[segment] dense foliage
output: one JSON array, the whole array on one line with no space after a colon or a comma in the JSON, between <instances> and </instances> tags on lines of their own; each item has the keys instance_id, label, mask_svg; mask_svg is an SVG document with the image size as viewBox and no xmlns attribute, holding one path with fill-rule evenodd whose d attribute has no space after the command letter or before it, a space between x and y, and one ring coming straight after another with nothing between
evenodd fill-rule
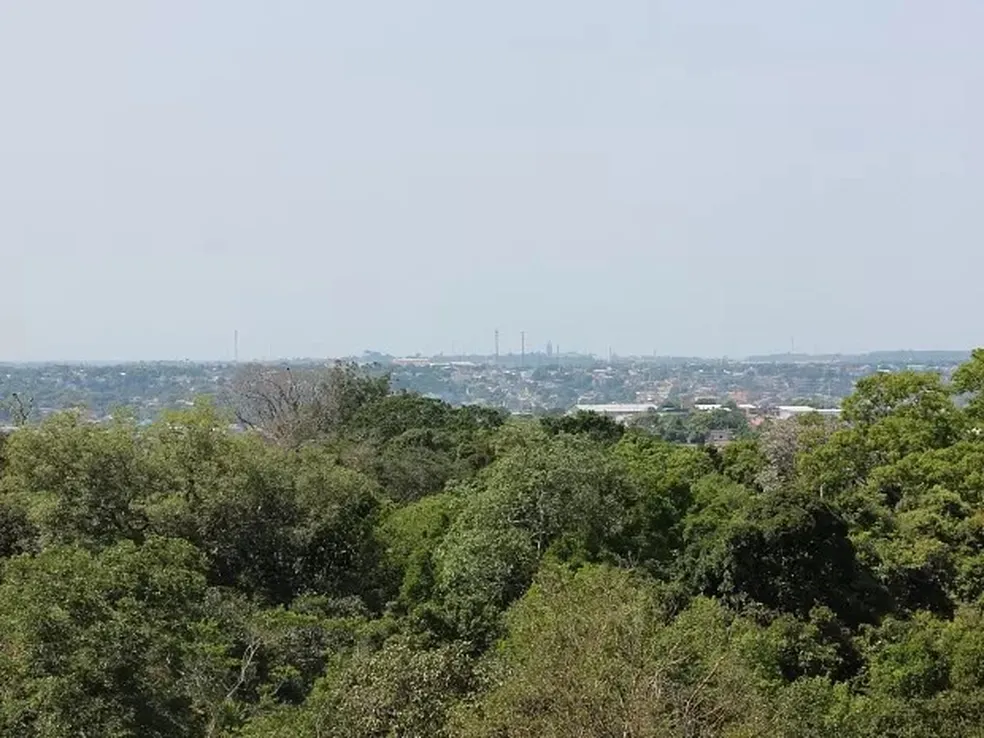
<instances>
[{"instance_id":1,"label":"dense foliage","mask_svg":"<svg viewBox=\"0 0 984 738\"><path fill-rule=\"evenodd\" d=\"M246 376L239 414L254 428L238 433L220 408L205 401L145 426L122 413L111 425L95 425L70 412L15 431L0 441L0 733L11 738L128 737L632 736L950 737L979 735L984 721L984 351L979 351L945 383L936 373L879 373L859 381L838 423L815 416L738 430L737 440L722 449L669 441L666 428L625 428L595 416L515 420L488 408L460 407L389 389L384 379L341 366L307 376Z\"/></svg>"}]
</instances>

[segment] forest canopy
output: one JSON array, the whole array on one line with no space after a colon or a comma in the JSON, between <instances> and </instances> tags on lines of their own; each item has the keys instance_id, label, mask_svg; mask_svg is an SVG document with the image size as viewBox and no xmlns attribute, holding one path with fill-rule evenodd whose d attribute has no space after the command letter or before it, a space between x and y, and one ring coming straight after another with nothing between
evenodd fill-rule
<instances>
[{"instance_id":1,"label":"forest canopy","mask_svg":"<svg viewBox=\"0 0 984 738\"><path fill-rule=\"evenodd\" d=\"M391 389L385 378L342 365L303 374L253 368L240 375L231 411L205 400L144 426L122 412L108 425L64 412L0 438L0 735L21 738L482 736L741 737L974 736L984 724L984 350L976 350L948 384L934 373L881 373L859 380L838 421L815 415L746 428L725 448L669 441L651 427L626 428L598 416L515 418L487 407L459 406Z\"/></svg>"}]
</instances>

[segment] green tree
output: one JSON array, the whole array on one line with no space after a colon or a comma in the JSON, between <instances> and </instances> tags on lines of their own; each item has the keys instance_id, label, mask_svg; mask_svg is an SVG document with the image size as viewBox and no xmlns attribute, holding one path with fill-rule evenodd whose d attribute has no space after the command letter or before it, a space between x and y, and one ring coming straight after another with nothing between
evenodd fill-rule
<instances>
[{"instance_id":1,"label":"green tree","mask_svg":"<svg viewBox=\"0 0 984 738\"><path fill-rule=\"evenodd\" d=\"M843 418L856 428L869 450L869 467L896 460L912 452L945 447L956 441L961 433L961 418L952 401L950 390L944 386L938 374L907 371L889 374L879 373L859 380L854 393L843 402Z\"/></svg>"},{"instance_id":2,"label":"green tree","mask_svg":"<svg viewBox=\"0 0 984 738\"><path fill-rule=\"evenodd\" d=\"M507 637L491 654L483 671L489 687L474 704L461 707L454 722L457 736L579 736L620 737L768 735L768 702L756 689L761 680L752 662L744 657L741 645L752 628L709 600L699 600L673 620L659 590L631 573L605 567L588 566L575 573L555 567L544 570L529 593L509 611Z\"/></svg>"},{"instance_id":3,"label":"green tree","mask_svg":"<svg viewBox=\"0 0 984 738\"><path fill-rule=\"evenodd\" d=\"M723 407L710 411L700 411L691 413L686 421L690 443L703 443L709 431L716 430L729 430L739 436L746 435L749 431L748 420L744 413L739 411L735 408Z\"/></svg>"},{"instance_id":4,"label":"green tree","mask_svg":"<svg viewBox=\"0 0 984 738\"><path fill-rule=\"evenodd\" d=\"M321 594L336 598L359 597L376 612L386 603L386 582L381 567L383 552L375 529L383 511L377 486L363 474L339 465L331 454L322 449L308 448L294 456L288 469L292 477L297 516L289 530L290 547L280 547L279 553L295 552L291 567L294 579L292 596L309 593Z\"/></svg>"},{"instance_id":5,"label":"green tree","mask_svg":"<svg viewBox=\"0 0 984 738\"><path fill-rule=\"evenodd\" d=\"M979 428L981 422L984 418L984 348L977 348L972 352L971 359L963 364L955 371L952 379L955 392L969 394L969 400L966 410L968 416L975 428Z\"/></svg>"},{"instance_id":6,"label":"green tree","mask_svg":"<svg viewBox=\"0 0 984 738\"><path fill-rule=\"evenodd\" d=\"M687 552L682 561L682 573L700 593L719 596L735 604L758 603L774 611L806 617L815 606L826 606L847 622L855 624L872 619L889 606L871 574L859 563L846 523L828 503L811 496L793 492L756 496L734 486L722 484L703 488L698 504L686 521Z\"/></svg>"},{"instance_id":7,"label":"green tree","mask_svg":"<svg viewBox=\"0 0 984 738\"><path fill-rule=\"evenodd\" d=\"M566 415L558 417L547 417L539 419L542 426L549 434L567 433L572 435L583 434L598 442L615 443L620 439L625 431L625 427L608 417L595 412L579 411L573 415Z\"/></svg>"},{"instance_id":8,"label":"green tree","mask_svg":"<svg viewBox=\"0 0 984 738\"><path fill-rule=\"evenodd\" d=\"M155 460L160 476L170 482L147 503L152 529L163 535L187 539L207 555L210 584L235 588L271 603L287 603L295 593L294 569L297 552L293 532L303 519L290 470L279 449L250 434L236 436L217 426L208 409L199 414L195 412L169 415L153 431Z\"/></svg>"},{"instance_id":9,"label":"green tree","mask_svg":"<svg viewBox=\"0 0 984 738\"><path fill-rule=\"evenodd\" d=\"M0 499L0 560L22 553L30 552L37 547L37 529L31 522L27 511L23 506L12 500L6 499Z\"/></svg>"},{"instance_id":10,"label":"green tree","mask_svg":"<svg viewBox=\"0 0 984 738\"><path fill-rule=\"evenodd\" d=\"M693 503L693 489L698 480L713 471L713 461L707 453L700 449L681 447L653 437L631 435L626 437L614 448L614 456L624 468L628 483L619 514L619 524L608 538L607 546L619 561L632 565L642 565L655 574L666 576L683 547L683 519Z\"/></svg>"},{"instance_id":11,"label":"green tree","mask_svg":"<svg viewBox=\"0 0 984 738\"><path fill-rule=\"evenodd\" d=\"M599 555L604 541L617 530L619 501L626 495L625 480L618 467L609 463L597 446L583 438L564 435L551 438L536 430L536 443L529 444L530 437L521 437L480 475L480 488L470 493L434 556L436 589L458 635L481 642L495 633L498 627L498 613L526 589L539 561L551 547L563 558L589 558Z\"/></svg>"},{"instance_id":12,"label":"green tree","mask_svg":"<svg viewBox=\"0 0 984 738\"><path fill-rule=\"evenodd\" d=\"M193 628L206 617L204 566L198 553L188 543L151 538L140 547L127 540L96 554L76 548L51 548L34 557L18 557L7 562L0 587L0 628L4 634L4 648L0 650L0 731L1 735L50 738L86 735L115 736L200 736L205 727L190 685L184 683Z\"/></svg>"},{"instance_id":13,"label":"green tree","mask_svg":"<svg viewBox=\"0 0 984 738\"><path fill-rule=\"evenodd\" d=\"M123 539L142 540L147 524L142 497L155 487L155 481L134 423L124 416L108 426L98 426L85 422L78 413L64 413L53 417L39 426L23 428L11 436L5 447L6 470L0 483L0 492L24 507L39 530L43 543L78 543L90 546L107 545Z\"/></svg>"},{"instance_id":14,"label":"green tree","mask_svg":"<svg viewBox=\"0 0 984 738\"><path fill-rule=\"evenodd\" d=\"M329 449L314 446L292 451L265 442L258 434L231 434L212 407L205 405L188 412L170 414L152 429L149 443L158 475L168 483L146 505L153 529L164 535L186 538L207 554L211 583L234 588L272 604L286 604L299 594L316 593L337 597L365 595L377 606L380 594L374 572L376 551L372 535L379 503L375 485L358 472L342 467Z\"/></svg>"},{"instance_id":15,"label":"green tree","mask_svg":"<svg viewBox=\"0 0 984 738\"><path fill-rule=\"evenodd\" d=\"M410 501L441 491L449 481L469 477L492 460L491 438L493 433L505 421L501 411L473 406L455 408L441 401L404 392L387 396L362 406L344 429L354 445L349 451L356 467L377 479L388 497L397 501Z\"/></svg>"},{"instance_id":16,"label":"green tree","mask_svg":"<svg viewBox=\"0 0 984 738\"><path fill-rule=\"evenodd\" d=\"M463 645L451 644L429 649L404 637L393 637L378 650L357 652L341 662L319 683L309 699L302 707L282 710L255 721L240 736L261 738L374 738L378 736L444 736L448 710L473 687L472 664Z\"/></svg>"},{"instance_id":17,"label":"green tree","mask_svg":"<svg viewBox=\"0 0 984 738\"><path fill-rule=\"evenodd\" d=\"M735 441L724 447L720 453L720 471L726 476L736 482L755 489L769 462L763 450L759 439L754 437L747 437Z\"/></svg>"},{"instance_id":18,"label":"green tree","mask_svg":"<svg viewBox=\"0 0 984 738\"><path fill-rule=\"evenodd\" d=\"M430 496L404 506L389 510L375 532L383 551L384 571L391 581L391 590L398 591L396 605L401 613L410 613L413 618L426 620L429 616L429 603L435 594L434 555L465 500L451 492Z\"/></svg>"}]
</instances>

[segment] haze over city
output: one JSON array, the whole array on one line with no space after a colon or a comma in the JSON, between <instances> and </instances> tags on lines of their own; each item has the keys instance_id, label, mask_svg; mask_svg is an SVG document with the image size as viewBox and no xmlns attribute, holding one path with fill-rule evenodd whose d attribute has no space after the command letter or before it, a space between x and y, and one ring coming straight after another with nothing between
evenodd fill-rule
<instances>
[{"instance_id":1,"label":"haze over city","mask_svg":"<svg viewBox=\"0 0 984 738\"><path fill-rule=\"evenodd\" d=\"M784 351L850 352L884 348L967 348L981 343L982 171L984 5L974 0L933 2L622 2L378 3L104 0L89 3L7 2L0 12L0 83L5 103L0 125L0 360L227 358L238 327L243 358L348 355L371 349L404 353L492 352L492 330L501 329L503 351L518 351L521 329L536 348L550 341L575 351L717 356Z\"/></svg>"}]
</instances>

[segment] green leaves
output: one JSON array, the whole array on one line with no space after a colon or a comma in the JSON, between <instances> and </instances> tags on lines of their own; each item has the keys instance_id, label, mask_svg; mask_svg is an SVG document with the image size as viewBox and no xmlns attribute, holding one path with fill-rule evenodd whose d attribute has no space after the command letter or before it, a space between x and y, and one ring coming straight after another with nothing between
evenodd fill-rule
<instances>
[{"instance_id":1,"label":"green leaves","mask_svg":"<svg viewBox=\"0 0 984 738\"><path fill-rule=\"evenodd\" d=\"M423 738L448 736L447 715L450 708L473 687L472 663L462 643L429 648L407 637L398 636L387 640L381 648L358 651L336 663L331 672L319 682L302 709L286 708L254 721L239 734L247 738L289 737L318 738L369 738L373 736L408 736Z\"/></svg>"},{"instance_id":2,"label":"green leaves","mask_svg":"<svg viewBox=\"0 0 984 738\"><path fill-rule=\"evenodd\" d=\"M980 428L980 422L984 422L984 347L973 350L970 360L958 368L952 377L954 389L958 392L970 395L967 410L967 414L973 422L975 427Z\"/></svg>"},{"instance_id":3,"label":"green leaves","mask_svg":"<svg viewBox=\"0 0 984 738\"><path fill-rule=\"evenodd\" d=\"M682 549L683 519L693 502L694 486L700 478L713 471L713 461L703 450L681 447L652 437L628 436L614 448L614 455L624 470L628 481L620 514L621 526L610 538L610 549L618 559L630 564L644 566L654 573L666 576L672 562Z\"/></svg>"},{"instance_id":4,"label":"green leaves","mask_svg":"<svg viewBox=\"0 0 984 738\"><path fill-rule=\"evenodd\" d=\"M829 607L848 623L855 624L874 618L887 604L879 593L871 576L859 563L845 522L831 506L816 498L799 493L780 493L759 496L745 495L735 488L728 497L734 501L724 507L721 493L712 496L707 505L688 519L687 532L689 562L686 570L699 592L719 596L735 604L758 603L772 610L804 617L818 604Z\"/></svg>"},{"instance_id":5,"label":"green leaves","mask_svg":"<svg viewBox=\"0 0 984 738\"><path fill-rule=\"evenodd\" d=\"M480 475L478 489L461 488L468 496L434 556L434 578L438 598L453 628L461 637L482 643L498 630L498 613L525 590L539 562L551 546L562 542L568 556L587 558L600 555L604 541L615 534L620 524L619 510L625 496L627 482L617 466L610 463L596 446L587 440L563 435L553 438L539 434L537 443L529 443L529 438L516 439L515 444L501 451L497 460Z\"/></svg>"},{"instance_id":6,"label":"green leaves","mask_svg":"<svg viewBox=\"0 0 984 738\"><path fill-rule=\"evenodd\" d=\"M357 467L376 478L387 496L396 501L409 502L441 491L449 481L468 477L491 461L494 456L490 445L491 433L505 421L503 413L491 409L474 407L455 408L443 402L406 393L387 396L362 407L345 430L346 437L359 446L361 459Z\"/></svg>"},{"instance_id":7,"label":"green leaves","mask_svg":"<svg viewBox=\"0 0 984 738\"><path fill-rule=\"evenodd\" d=\"M106 545L123 539L140 540L144 535L147 522L141 498L152 488L153 477L145 451L139 443L134 425L126 420L121 420L108 427L100 427L84 422L78 414L66 413L52 418L40 426L21 429L8 440L5 450L7 468L0 484L0 491L27 509L32 522L37 525L43 544L78 543L89 546Z\"/></svg>"},{"instance_id":8,"label":"green leaves","mask_svg":"<svg viewBox=\"0 0 984 738\"><path fill-rule=\"evenodd\" d=\"M608 417L594 412L579 411L575 414L558 417L545 417L540 420L542 427L550 434L566 433L573 435L583 434L596 441L608 443L615 443L621 438L625 431L624 426Z\"/></svg>"},{"instance_id":9,"label":"green leaves","mask_svg":"<svg viewBox=\"0 0 984 738\"><path fill-rule=\"evenodd\" d=\"M744 658L742 642L751 624L736 620L716 603L700 599L673 619L661 592L644 578L608 567L586 566L576 573L554 567L543 570L526 596L509 611L507 636L485 663L486 692L473 704L462 707L456 719L459 736L583 736L746 735L740 729L766 734L768 707L755 690L759 680L753 662Z\"/></svg>"},{"instance_id":10,"label":"green leaves","mask_svg":"<svg viewBox=\"0 0 984 738\"><path fill-rule=\"evenodd\" d=\"M182 687L190 630L204 614L205 578L200 554L188 543L151 538L141 547L125 541L95 555L76 548L50 548L34 558L15 558L6 565L0 590L0 624L5 646L0 657L0 724L6 734L47 736L111 735L181 736L191 734L197 721L190 696Z\"/></svg>"}]
</instances>

